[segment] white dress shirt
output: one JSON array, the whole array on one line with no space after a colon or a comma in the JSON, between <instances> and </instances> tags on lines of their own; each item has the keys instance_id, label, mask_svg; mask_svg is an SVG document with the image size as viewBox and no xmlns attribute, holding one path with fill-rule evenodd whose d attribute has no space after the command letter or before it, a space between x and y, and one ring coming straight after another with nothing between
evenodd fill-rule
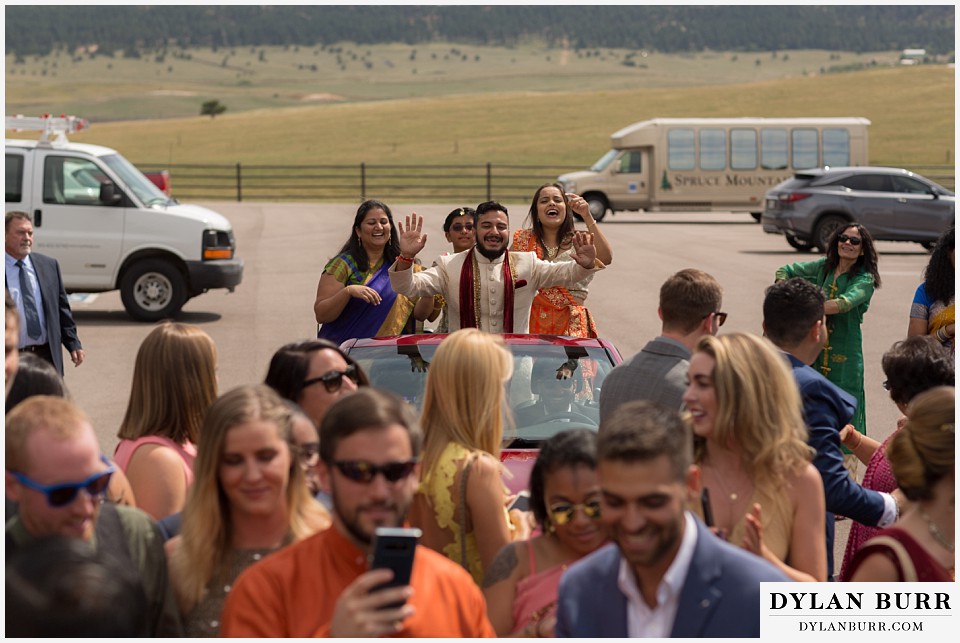
<instances>
[{"instance_id":1,"label":"white dress shirt","mask_svg":"<svg viewBox=\"0 0 960 643\"><path fill-rule=\"evenodd\" d=\"M618 586L627 599L627 635L631 638L669 638L677 615L680 594L691 563L697 540L697 529L695 520L688 511L684 511L685 526L679 549L657 588L656 597L657 604L653 607L648 606L641 594L636 577L629 563L621 557L618 579Z\"/></svg>"}]
</instances>

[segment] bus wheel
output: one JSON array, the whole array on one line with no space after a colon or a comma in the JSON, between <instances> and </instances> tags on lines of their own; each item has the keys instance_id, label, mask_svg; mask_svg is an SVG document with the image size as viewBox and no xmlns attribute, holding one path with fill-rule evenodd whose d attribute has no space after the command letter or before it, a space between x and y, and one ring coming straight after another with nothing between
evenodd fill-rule
<instances>
[{"instance_id":1,"label":"bus wheel","mask_svg":"<svg viewBox=\"0 0 960 643\"><path fill-rule=\"evenodd\" d=\"M601 221L609 208L609 205L605 197L601 194L591 194L585 195L584 198L587 202L591 213L596 221Z\"/></svg>"},{"instance_id":2,"label":"bus wheel","mask_svg":"<svg viewBox=\"0 0 960 643\"><path fill-rule=\"evenodd\" d=\"M815 244L821 252L826 252L828 247L828 243L831 236L838 228L845 227L849 222L841 215L829 214L822 217L815 227L814 236Z\"/></svg>"},{"instance_id":3,"label":"bus wheel","mask_svg":"<svg viewBox=\"0 0 960 643\"><path fill-rule=\"evenodd\" d=\"M813 250L814 246L811 242L806 241L797 237L788 235L786 238L787 243L793 248L800 252L809 252Z\"/></svg>"}]
</instances>

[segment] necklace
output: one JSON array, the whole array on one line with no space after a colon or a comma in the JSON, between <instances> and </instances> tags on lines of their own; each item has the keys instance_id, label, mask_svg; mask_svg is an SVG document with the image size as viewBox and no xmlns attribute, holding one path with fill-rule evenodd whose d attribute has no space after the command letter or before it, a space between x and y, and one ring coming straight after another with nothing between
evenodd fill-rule
<instances>
[{"instance_id":1,"label":"necklace","mask_svg":"<svg viewBox=\"0 0 960 643\"><path fill-rule=\"evenodd\" d=\"M955 544L948 541L934 522L926 513L924 509L920 509L921 518L927 523L929 532L936 542L950 552L955 553Z\"/></svg>"},{"instance_id":2,"label":"necklace","mask_svg":"<svg viewBox=\"0 0 960 643\"><path fill-rule=\"evenodd\" d=\"M738 500L745 489L749 488L750 484L749 480L741 486L733 488L727 485L727 482L722 475L716 475L716 480L721 491L729 496L731 503L734 503Z\"/></svg>"},{"instance_id":3,"label":"necklace","mask_svg":"<svg viewBox=\"0 0 960 643\"><path fill-rule=\"evenodd\" d=\"M555 258L557 255L559 250L559 246L551 247L545 245L546 253L548 258L551 259Z\"/></svg>"}]
</instances>

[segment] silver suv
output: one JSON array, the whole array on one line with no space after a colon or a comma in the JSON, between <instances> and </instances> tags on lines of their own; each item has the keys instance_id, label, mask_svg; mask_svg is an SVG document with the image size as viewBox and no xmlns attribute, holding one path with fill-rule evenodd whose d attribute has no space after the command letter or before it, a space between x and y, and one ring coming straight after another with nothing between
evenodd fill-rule
<instances>
[{"instance_id":1,"label":"silver suv","mask_svg":"<svg viewBox=\"0 0 960 643\"><path fill-rule=\"evenodd\" d=\"M955 221L955 196L953 192L921 176L904 169L870 166L864 167L838 167L800 171L765 194L765 209L760 219L764 232L785 235L788 244L799 251L826 250L826 242L835 229L855 221L865 226L876 240L917 242L930 249L942 232Z\"/></svg>"}]
</instances>

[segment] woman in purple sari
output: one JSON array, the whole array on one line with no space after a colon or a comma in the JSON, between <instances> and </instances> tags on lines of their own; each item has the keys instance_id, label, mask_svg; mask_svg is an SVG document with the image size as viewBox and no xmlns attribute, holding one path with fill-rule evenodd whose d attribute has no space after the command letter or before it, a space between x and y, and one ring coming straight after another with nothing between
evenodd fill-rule
<instances>
[{"instance_id":1,"label":"woman in purple sari","mask_svg":"<svg viewBox=\"0 0 960 643\"><path fill-rule=\"evenodd\" d=\"M350 238L335 257L328 262L319 281L314 308L316 319L320 326L317 336L339 344L348 339L416 333L416 322L424 320L433 312L434 298L410 299L393 291L387 271L399 254L398 237L391 212L387 204L374 200L366 200L358 209ZM414 265L414 270L423 269L418 265Z\"/></svg>"}]
</instances>

